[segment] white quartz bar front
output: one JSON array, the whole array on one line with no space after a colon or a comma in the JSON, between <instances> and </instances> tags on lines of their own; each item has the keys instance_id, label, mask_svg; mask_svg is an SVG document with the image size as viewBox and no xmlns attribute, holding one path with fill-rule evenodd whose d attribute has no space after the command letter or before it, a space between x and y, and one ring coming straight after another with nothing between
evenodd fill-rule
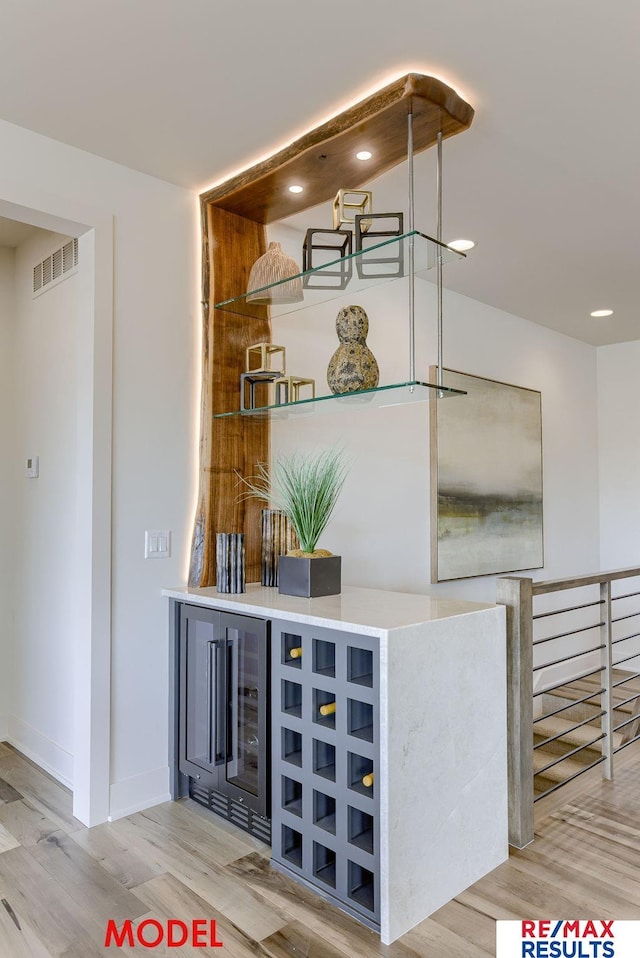
<instances>
[{"instance_id":1,"label":"white quartz bar front","mask_svg":"<svg viewBox=\"0 0 640 958\"><path fill-rule=\"evenodd\" d=\"M507 820L506 667L505 608L455 599L345 587L341 595L312 599L279 595L276 589L250 584L245 594L221 595L214 589L166 589L163 594L175 600L263 617L271 617L378 637L380 661L380 768L375 777L380 797L380 879L382 943L389 944L508 858Z\"/></svg>"},{"instance_id":2,"label":"white quartz bar front","mask_svg":"<svg viewBox=\"0 0 640 958\"><path fill-rule=\"evenodd\" d=\"M381 832L381 938L389 944L504 861L508 855L507 816L506 663L504 608L495 607L390 632L388 643L381 639L380 696Z\"/></svg>"}]
</instances>

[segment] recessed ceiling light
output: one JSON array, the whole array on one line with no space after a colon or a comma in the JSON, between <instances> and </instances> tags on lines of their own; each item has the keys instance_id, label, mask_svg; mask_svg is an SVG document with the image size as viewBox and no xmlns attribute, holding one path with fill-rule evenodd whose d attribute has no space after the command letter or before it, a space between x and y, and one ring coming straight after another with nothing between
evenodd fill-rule
<instances>
[{"instance_id":1,"label":"recessed ceiling light","mask_svg":"<svg viewBox=\"0 0 640 958\"><path fill-rule=\"evenodd\" d=\"M288 188L291 193L297 194L302 193L304 188L300 185L292 185Z\"/></svg>"},{"instance_id":2,"label":"recessed ceiling light","mask_svg":"<svg viewBox=\"0 0 640 958\"><path fill-rule=\"evenodd\" d=\"M470 250L475 246L475 242L471 240L463 239L457 239L448 243L449 248L453 249L460 252L464 252Z\"/></svg>"},{"instance_id":3,"label":"recessed ceiling light","mask_svg":"<svg viewBox=\"0 0 640 958\"><path fill-rule=\"evenodd\" d=\"M367 150L362 150L356 153L356 158L359 160L364 161L368 160L372 158L372 153Z\"/></svg>"},{"instance_id":4,"label":"recessed ceiling light","mask_svg":"<svg viewBox=\"0 0 640 958\"><path fill-rule=\"evenodd\" d=\"M606 317L613 315L613 310L609 309L600 309L591 312L590 315L595 318Z\"/></svg>"}]
</instances>

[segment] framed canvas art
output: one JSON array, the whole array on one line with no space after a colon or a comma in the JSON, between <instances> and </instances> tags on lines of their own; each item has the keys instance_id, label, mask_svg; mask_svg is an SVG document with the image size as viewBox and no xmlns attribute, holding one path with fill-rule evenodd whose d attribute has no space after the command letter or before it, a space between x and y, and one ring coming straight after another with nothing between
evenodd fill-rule
<instances>
[{"instance_id":1,"label":"framed canvas art","mask_svg":"<svg viewBox=\"0 0 640 958\"><path fill-rule=\"evenodd\" d=\"M431 582L535 569L543 566L542 424L541 392L446 369L443 373L444 385L463 390L468 394L431 403ZM431 367L431 381L435 383L436 367Z\"/></svg>"}]
</instances>

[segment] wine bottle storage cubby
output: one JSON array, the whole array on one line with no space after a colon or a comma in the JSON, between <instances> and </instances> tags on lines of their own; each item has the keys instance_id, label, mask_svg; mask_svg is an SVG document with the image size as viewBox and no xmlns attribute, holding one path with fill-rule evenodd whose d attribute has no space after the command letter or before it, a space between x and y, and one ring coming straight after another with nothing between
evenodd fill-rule
<instances>
[{"instance_id":1,"label":"wine bottle storage cubby","mask_svg":"<svg viewBox=\"0 0 640 958\"><path fill-rule=\"evenodd\" d=\"M298 683L282 679L282 710L285 714L300 718L302 714L302 686Z\"/></svg>"},{"instance_id":2,"label":"wine bottle storage cubby","mask_svg":"<svg viewBox=\"0 0 640 958\"><path fill-rule=\"evenodd\" d=\"M349 682L355 683L369 688L373 688L373 652L368 650L355 647L348 647L348 655L347 678Z\"/></svg>"},{"instance_id":3,"label":"wine bottle storage cubby","mask_svg":"<svg viewBox=\"0 0 640 958\"><path fill-rule=\"evenodd\" d=\"M282 808L290 813L302 817L302 802L303 788L302 783L287 776L281 776L282 795L281 799L282 803Z\"/></svg>"},{"instance_id":4,"label":"wine bottle storage cubby","mask_svg":"<svg viewBox=\"0 0 640 958\"><path fill-rule=\"evenodd\" d=\"M285 825L282 825L282 854L285 859L299 868L303 867L302 866L303 836L300 832Z\"/></svg>"},{"instance_id":5,"label":"wine bottle storage cubby","mask_svg":"<svg viewBox=\"0 0 640 958\"><path fill-rule=\"evenodd\" d=\"M314 841L313 846L313 873L314 877L333 888L336 888L336 852Z\"/></svg>"},{"instance_id":6,"label":"wine bottle storage cubby","mask_svg":"<svg viewBox=\"0 0 640 958\"><path fill-rule=\"evenodd\" d=\"M298 766L302 766L302 736L300 733L287 728L282 728L282 757L285 762Z\"/></svg>"},{"instance_id":7,"label":"wine bottle storage cubby","mask_svg":"<svg viewBox=\"0 0 640 958\"><path fill-rule=\"evenodd\" d=\"M336 714L337 706L335 693L317 689L313 689L313 722L327 728L335 729L336 725Z\"/></svg>"},{"instance_id":8,"label":"wine bottle storage cubby","mask_svg":"<svg viewBox=\"0 0 640 958\"><path fill-rule=\"evenodd\" d=\"M354 791L369 798L373 798L374 792L374 764L372 760L361 755L349 752L348 755L348 787Z\"/></svg>"},{"instance_id":9,"label":"wine bottle storage cubby","mask_svg":"<svg viewBox=\"0 0 640 958\"><path fill-rule=\"evenodd\" d=\"M371 871L352 861L348 861L348 897L370 911L374 911L375 904L374 887L374 875Z\"/></svg>"},{"instance_id":10,"label":"wine bottle storage cubby","mask_svg":"<svg viewBox=\"0 0 640 958\"><path fill-rule=\"evenodd\" d=\"M322 740L313 739L313 770L315 774L334 782L336 779L336 747Z\"/></svg>"},{"instance_id":11,"label":"wine bottle storage cubby","mask_svg":"<svg viewBox=\"0 0 640 958\"><path fill-rule=\"evenodd\" d=\"M283 633L281 645L282 651L282 663L290 667L298 669L302 669L302 641L300 635L287 633Z\"/></svg>"},{"instance_id":12,"label":"wine bottle storage cubby","mask_svg":"<svg viewBox=\"0 0 640 958\"><path fill-rule=\"evenodd\" d=\"M330 677L335 677L335 643L317 639L313 639L313 673Z\"/></svg>"},{"instance_id":13,"label":"wine bottle storage cubby","mask_svg":"<svg viewBox=\"0 0 640 958\"><path fill-rule=\"evenodd\" d=\"M354 845L370 854L374 854L374 820L372 816L358 808L348 806L348 840L350 844Z\"/></svg>"},{"instance_id":14,"label":"wine bottle storage cubby","mask_svg":"<svg viewBox=\"0 0 640 958\"><path fill-rule=\"evenodd\" d=\"M313 820L314 824L335 835L336 831L336 799L323 793L314 789L313 796Z\"/></svg>"},{"instance_id":15,"label":"wine bottle storage cubby","mask_svg":"<svg viewBox=\"0 0 640 958\"><path fill-rule=\"evenodd\" d=\"M373 705L369 703L364 703L358 700L348 699L348 733L365 741L372 743L374 739L373 716Z\"/></svg>"},{"instance_id":16,"label":"wine bottle storage cubby","mask_svg":"<svg viewBox=\"0 0 640 958\"><path fill-rule=\"evenodd\" d=\"M273 621L272 630L273 733L280 728L282 747L274 768L273 803L274 864L289 869L324 896L369 925L379 928L379 789L375 781L379 743L378 639L299 623Z\"/></svg>"}]
</instances>

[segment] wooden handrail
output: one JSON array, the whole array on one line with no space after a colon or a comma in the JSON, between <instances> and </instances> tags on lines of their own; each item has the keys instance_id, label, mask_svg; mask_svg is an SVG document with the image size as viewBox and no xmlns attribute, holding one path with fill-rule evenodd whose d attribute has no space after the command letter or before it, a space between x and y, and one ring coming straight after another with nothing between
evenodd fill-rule
<instances>
[{"instance_id":1,"label":"wooden handrail","mask_svg":"<svg viewBox=\"0 0 640 958\"><path fill-rule=\"evenodd\" d=\"M532 592L533 596L539 595L613 581L636 576L640 576L640 567L630 567L622 569L563 579L540 581L532 583Z\"/></svg>"}]
</instances>

